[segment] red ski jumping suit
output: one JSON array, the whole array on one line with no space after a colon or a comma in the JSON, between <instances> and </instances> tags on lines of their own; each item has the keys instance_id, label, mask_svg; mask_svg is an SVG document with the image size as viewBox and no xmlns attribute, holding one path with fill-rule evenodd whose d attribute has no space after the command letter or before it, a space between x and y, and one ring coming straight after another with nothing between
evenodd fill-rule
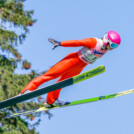
<instances>
[{"instance_id":1,"label":"red ski jumping suit","mask_svg":"<svg viewBox=\"0 0 134 134\"><path fill-rule=\"evenodd\" d=\"M97 59L107 52L107 50L104 50L102 49L103 43L101 39L93 38L86 38L88 39L78 40L62 41L61 44L61 46L66 47L80 47L82 46L83 48L77 52L71 53L68 55L63 59L50 68L46 73L32 80L21 92L22 93L23 93L27 90L28 90L32 91L36 89L42 84L53 79L60 77L58 81L58 82L71 77L79 74L88 63L92 63ZM53 91L47 94L47 102L48 104L52 104L56 99L58 99L61 89L57 89L59 90Z\"/></svg>"}]
</instances>

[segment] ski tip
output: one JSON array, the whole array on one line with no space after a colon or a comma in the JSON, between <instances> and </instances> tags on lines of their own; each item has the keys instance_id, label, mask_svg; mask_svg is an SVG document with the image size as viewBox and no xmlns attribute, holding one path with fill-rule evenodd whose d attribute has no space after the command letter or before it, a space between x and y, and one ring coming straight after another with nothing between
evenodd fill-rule
<instances>
[{"instance_id":1,"label":"ski tip","mask_svg":"<svg viewBox=\"0 0 134 134\"><path fill-rule=\"evenodd\" d=\"M89 71L88 72L94 73L92 75L94 76L102 73L106 71L106 67L103 65L101 65L97 67Z\"/></svg>"},{"instance_id":2,"label":"ski tip","mask_svg":"<svg viewBox=\"0 0 134 134\"><path fill-rule=\"evenodd\" d=\"M106 67L103 65L101 65L97 68L101 68L103 72L106 71Z\"/></svg>"},{"instance_id":3,"label":"ski tip","mask_svg":"<svg viewBox=\"0 0 134 134\"><path fill-rule=\"evenodd\" d=\"M93 69L79 75L73 77L73 84L78 83L79 82L90 78L100 74L106 71L106 67L103 65L101 65Z\"/></svg>"}]
</instances>

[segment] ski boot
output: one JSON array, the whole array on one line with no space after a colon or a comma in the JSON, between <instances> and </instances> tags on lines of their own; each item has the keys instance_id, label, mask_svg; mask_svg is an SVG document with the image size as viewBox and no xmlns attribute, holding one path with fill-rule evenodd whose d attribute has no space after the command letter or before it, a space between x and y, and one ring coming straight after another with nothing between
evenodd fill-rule
<instances>
[{"instance_id":1,"label":"ski boot","mask_svg":"<svg viewBox=\"0 0 134 134\"><path fill-rule=\"evenodd\" d=\"M45 107L47 108L58 107L62 107L62 106L70 104L70 102L67 102L61 101L57 99L58 100L54 100L56 101L52 104L51 105L46 102L44 102Z\"/></svg>"}]
</instances>

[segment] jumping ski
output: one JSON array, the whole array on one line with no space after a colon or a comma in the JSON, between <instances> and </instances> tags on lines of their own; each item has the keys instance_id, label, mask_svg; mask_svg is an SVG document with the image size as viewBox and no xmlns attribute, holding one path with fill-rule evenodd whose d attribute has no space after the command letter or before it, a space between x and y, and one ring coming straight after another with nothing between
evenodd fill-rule
<instances>
[{"instance_id":1,"label":"jumping ski","mask_svg":"<svg viewBox=\"0 0 134 134\"><path fill-rule=\"evenodd\" d=\"M128 94L134 93L134 89L130 89L132 90L128 90L121 92L113 94L102 96L91 98L81 100L75 101L70 102L70 104L62 106L54 107L50 108L46 108L44 107L46 106L35 109L22 112L20 112L12 114L7 115L6 118L16 117L17 116L29 114L43 111L55 109L60 108L71 106L82 104L94 102L108 99L113 98L120 96L122 96Z\"/></svg>"},{"instance_id":2,"label":"jumping ski","mask_svg":"<svg viewBox=\"0 0 134 134\"><path fill-rule=\"evenodd\" d=\"M17 103L19 103L33 98L36 97L41 96L39 95L45 94L52 91L62 88L63 88L70 85L80 82L87 79L95 76L102 73L106 70L105 66L102 65L96 68L86 72L70 78L63 81L61 81L57 83L47 86L44 87L33 91L32 92L20 95L14 97L3 101L1 102L0 103L0 109L10 106L15 105Z\"/></svg>"}]
</instances>

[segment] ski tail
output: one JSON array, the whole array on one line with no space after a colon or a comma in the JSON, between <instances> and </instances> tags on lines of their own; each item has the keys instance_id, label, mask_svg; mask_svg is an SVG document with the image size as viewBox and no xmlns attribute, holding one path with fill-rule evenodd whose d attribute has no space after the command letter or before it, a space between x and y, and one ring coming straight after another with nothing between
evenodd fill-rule
<instances>
[{"instance_id":1,"label":"ski tail","mask_svg":"<svg viewBox=\"0 0 134 134\"><path fill-rule=\"evenodd\" d=\"M63 106L59 107L48 108L42 107L35 109L22 112L20 112L12 114L7 115L6 118L16 117L17 116L29 114L39 112L53 109L65 107L77 105L82 104L94 102L100 101L113 98L129 94L134 93L134 89L130 89L132 90L128 90L121 92L113 94L102 96L91 98L81 100L69 102L71 103L68 105Z\"/></svg>"}]
</instances>

